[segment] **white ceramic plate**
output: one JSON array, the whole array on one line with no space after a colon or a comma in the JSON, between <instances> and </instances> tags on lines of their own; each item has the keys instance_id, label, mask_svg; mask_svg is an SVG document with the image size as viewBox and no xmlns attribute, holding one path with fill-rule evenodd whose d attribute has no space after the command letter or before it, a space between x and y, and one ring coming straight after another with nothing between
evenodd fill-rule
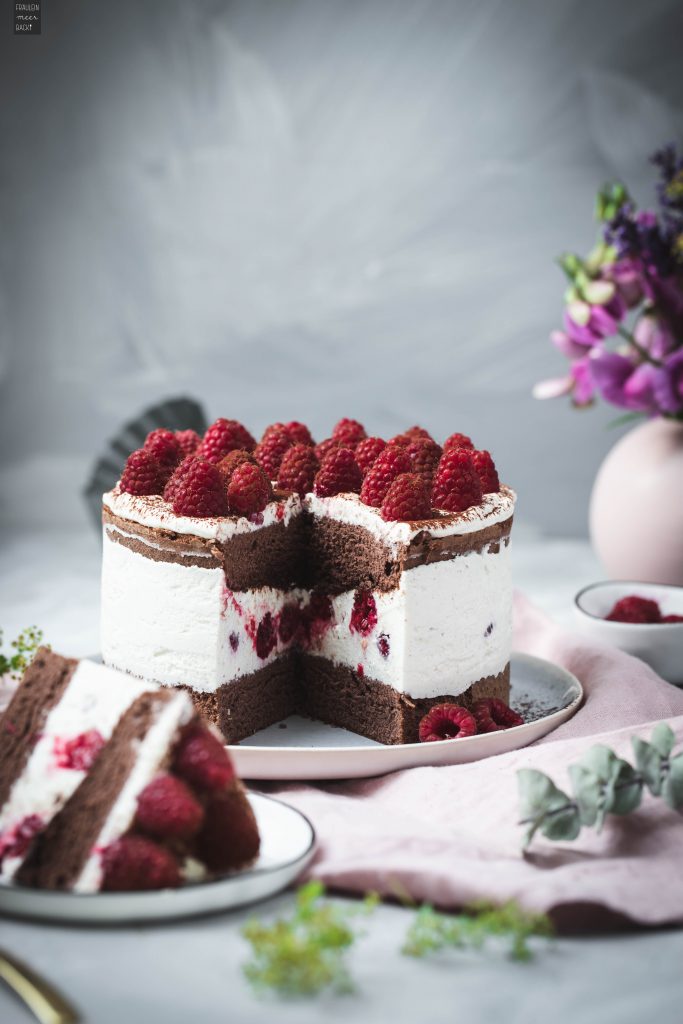
<instances>
[{"instance_id":1,"label":"white ceramic plate","mask_svg":"<svg viewBox=\"0 0 683 1024\"><path fill-rule=\"evenodd\" d=\"M572 716L581 704L584 690L578 680L563 668L536 657L515 652L511 659L511 705L525 717L525 724L504 731L445 741L387 746L342 729L294 716L228 748L241 776L253 780L304 780L343 779L376 776L411 767L449 765L469 762L522 747L544 736Z\"/></svg>"},{"instance_id":2,"label":"white ceramic plate","mask_svg":"<svg viewBox=\"0 0 683 1024\"><path fill-rule=\"evenodd\" d=\"M313 855L315 835L311 822L298 811L273 798L250 793L249 798L256 816L261 836L261 848L258 860L250 869L213 881L187 885L182 888L148 892L80 894L45 891L10 885L0 885L0 913L26 918L93 924L151 922L231 909L244 906L268 897L282 890L299 876Z\"/></svg>"}]
</instances>

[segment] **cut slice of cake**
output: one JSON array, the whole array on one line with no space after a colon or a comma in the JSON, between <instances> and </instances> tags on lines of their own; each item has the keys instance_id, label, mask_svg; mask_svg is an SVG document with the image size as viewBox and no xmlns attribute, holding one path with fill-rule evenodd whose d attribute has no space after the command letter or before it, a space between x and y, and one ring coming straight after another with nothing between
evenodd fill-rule
<instances>
[{"instance_id":1,"label":"cut slice of cake","mask_svg":"<svg viewBox=\"0 0 683 1024\"><path fill-rule=\"evenodd\" d=\"M330 437L315 448L300 424L273 424L253 451L214 449L218 437L225 446L236 429L233 421L216 421L191 461L180 464L166 485L167 471L153 466L158 439L131 457L120 483L103 498L102 650L105 663L164 685L185 687L231 743L298 711L386 743L418 742L420 720L434 704L448 702L468 706L480 698L509 699L512 598L509 549L515 493L500 484L490 456L461 434L453 434L442 447L417 427L389 441L367 437L360 423L343 419ZM264 490L262 476L267 473L273 483Z\"/></svg>"},{"instance_id":2,"label":"cut slice of cake","mask_svg":"<svg viewBox=\"0 0 683 1024\"><path fill-rule=\"evenodd\" d=\"M0 734L11 739L3 766L0 812L0 868L3 880L31 886L82 892L149 889L175 886L248 866L258 856L259 836L254 814L224 746L196 711L187 692L154 687L89 662L66 659L42 649L28 670L0 723Z\"/></svg>"}]
</instances>

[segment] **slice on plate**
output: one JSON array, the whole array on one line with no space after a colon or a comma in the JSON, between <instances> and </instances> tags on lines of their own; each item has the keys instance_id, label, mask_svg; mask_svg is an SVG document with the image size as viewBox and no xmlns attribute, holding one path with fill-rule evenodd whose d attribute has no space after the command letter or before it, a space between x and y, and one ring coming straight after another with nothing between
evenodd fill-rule
<instances>
[{"instance_id":1,"label":"slice on plate","mask_svg":"<svg viewBox=\"0 0 683 1024\"><path fill-rule=\"evenodd\" d=\"M157 688L86 661L76 662L41 648L0 720L4 751L0 773L0 878L28 886L80 892L127 891L172 887L246 867L257 858L260 840L254 814L224 746L184 691Z\"/></svg>"}]
</instances>

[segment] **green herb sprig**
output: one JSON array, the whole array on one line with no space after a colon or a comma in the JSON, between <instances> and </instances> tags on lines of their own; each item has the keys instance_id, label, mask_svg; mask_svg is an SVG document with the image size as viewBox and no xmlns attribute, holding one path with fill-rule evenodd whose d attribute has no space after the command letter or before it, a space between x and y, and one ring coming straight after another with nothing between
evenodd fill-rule
<instances>
[{"instance_id":1,"label":"green herb sprig","mask_svg":"<svg viewBox=\"0 0 683 1024\"><path fill-rule=\"evenodd\" d=\"M529 961L534 954L528 940L536 936L549 939L553 933L552 923L546 915L526 913L514 900L499 906L488 903L475 903L468 906L462 914L454 915L441 914L428 905L421 906L408 930L402 952L406 955L419 958L450 948L479 950L493 940L501 940L507 944L510 958L517 961Z\"/></svg>"},{"instance_id":2,"label":"green herb sprig","mask_svg":"<svg viewBox=\"0 0 683 1024\"><path fill-rule=\"evenodd\" d=\"M659 723L655 728L649 743L637 737L632 737L635 767L604 745L596 745L589 750L579 763L569 768L572 791L571 796L556 786L550 777L537 770L522 769L517 772L522 824L526 826L524 848L529 845L537 831L550 840L575 840L584 826L601 830L608 814L627 815L638 807L646 789L655 797L661 797L674 811L683 808L683 752L672 757L675 735L667 723Z\"/></svg>"},{"instance_id":3,"label":"green herb sprig","mask_svg":"<svg viewBox=\"0 0 683 1024\"><path fill-rule=\"evenodd\" d=\"M325 890L320 882L309 882L298 890L293 914L267 925L254 918L247 923L241 932L252 947L252 957L244 966L244 974L259 994L270 989L283 996L310 996L325 990L348 994L354 988L347 964L347 953L362 931L354 927L354 919L371 912L378 903L378 896L372 893L359 905L349 908L324 900ZM547 915L526 913L515 901L499 906L483 902L469 905L460 915L441 914L426 904L420 907L409 927L401 951L404 955L420 958L449 949L479 949L498 940L508 947L508 955L515 961L529 960L534 953L528 941L533 937L549 938L554 932Z\"/></svg>"},{"instance_id":4,"label":"green herb sprig","mask_svg":"<svg viewBox=\"0 0 683 1024\"><path fill-rule=\"evenodd\" d=\"M252 957L244 967L245 976L257 991L272 989L284 996L313 995L327 988L339 993L352 992L353 986L345 956L360 932L353 927L355 918L371 913L378 901L378 896L370 895L361 904L348 908L322 899L325 891L321 883L314 881L301 887L297 892L294 912L290 918L277 920L271 925L265 925L256 919L249 920L241 932L252 946Z\"/></svg>"},{"instance_id":5,"label":"green herb sprig","mask_svg":"<svg viewBox=\"0 0 683 1024\"><path fill-rule=\"evenodd\" d=\"M33 626L25 629L10 644L14 652L7 655L1 651L4 643L3 632L0 628L0 676L8 674L14 679L20 679L25 669L32 660L43 639L43 631Z\"/></svg>"}]
</instances>

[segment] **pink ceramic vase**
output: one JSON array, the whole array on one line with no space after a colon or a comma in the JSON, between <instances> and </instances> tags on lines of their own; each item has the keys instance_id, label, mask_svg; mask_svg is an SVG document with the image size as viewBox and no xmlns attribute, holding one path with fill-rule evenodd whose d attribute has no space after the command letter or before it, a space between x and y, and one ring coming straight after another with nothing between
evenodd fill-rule
<instances>
[{"instance_id":1,"label":"pink ceramic vase","mask_svg":"<svg viewBox=\"0 0 683 1024\"><path fill-rule=\"evenodd\" d=\"M683 585L683 423L666 419L654 419L632 430L617 443L603 463L595 480L590 505L590 529L593 545L610 578L626 580Z\"/></svg>"}]
</instances>

